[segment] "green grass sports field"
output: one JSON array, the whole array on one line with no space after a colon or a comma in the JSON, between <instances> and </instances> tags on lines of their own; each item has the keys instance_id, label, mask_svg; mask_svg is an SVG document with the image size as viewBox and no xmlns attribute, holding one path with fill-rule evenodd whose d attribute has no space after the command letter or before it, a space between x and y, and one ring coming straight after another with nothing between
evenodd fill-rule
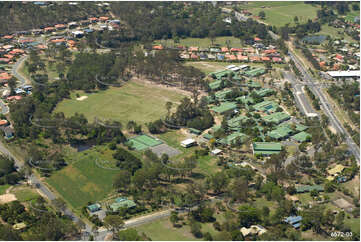
<instances>
[{"instance_id":1,"label":"green grass sports field","mask_svg":"<svg viewBox=\"0 0 361 242\"><path fill-rule=\"evenodd\" d=\"M93 148L86 151L70 154L72 155L68 159L73 161L70 165L55 173L49 178L46 181L53 187L54 187L61 196L76 209L79 209L83 206L87 205L87 202L91 201L95 202L104 199L112 190L113 177L119 172L115 170L109 170L101 168L96 165L96 159L113 160L110 150L100 149Z\"/></svg>"},{"instance_id":2,"label":"green grass sports field","mask_svg":"<svg viewBox=\"0 0 361 242\"><path fill-rule=\"evenodd\" d=\"M146 85L140 82L130 81L130 82L121 87L112 87L107 90L99 91L96 93L86 94L83 92L73 92L70 99L65 100L58 104L54 112L64 112L65 116L68 117L73 115L77 112L85 115L89 122L93 122L96 116L101 120L107 120L120 121L124 126L128 121L132 120L142 124L159 119L164 117L167 112L165 105L168 101L175 103L177 103L184 97L183 95L171 90L152 85ZM89 97L81 101L76 100L76 96L75 93L77 93L81 96L87 96Z\"/></svg>"},{"instance_id":3,"label":"green grass sports field","mask_svg":"<svg viewBox=\"0 0 361 242\"><path fill-rule=\"evenodd\" d=\"M287 23L294 24L294 17L297 16L300 23L304 23L309 19L314 19L317 15L317 11L320 7L313 6L310 4L306 4L303 2L296 1L294 2L250 2L241 7L242 8L247 10L257 17L260 11L264 11L266 15L265 23L277 26L277 27L286 25Z\"/></svg>"}]
</instances>

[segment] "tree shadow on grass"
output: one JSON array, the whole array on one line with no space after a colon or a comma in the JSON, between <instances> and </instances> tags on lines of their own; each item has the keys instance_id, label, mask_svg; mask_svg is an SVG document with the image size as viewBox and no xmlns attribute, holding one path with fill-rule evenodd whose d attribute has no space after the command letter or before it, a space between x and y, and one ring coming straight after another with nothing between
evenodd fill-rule
<instances>
[{"instance_id":1,"label":"tree shadow on grass","mask_svg":"<svg viewBox=\"0 0 361 242\"><path fill-rule=\"evenodd\" d=\"M205 175L201 173L196 172L192 172L191 176L189 177L196 179L204 179L205 177Z\"/></svg>"},{"instance_id":2,"label":"tree shadow on grass","mask_svg":"<svg viewBox=\"0 0 361 242\"><path fill-rule=\"evenodd\" d=\"M191 179L183 178L175 178L177 179L173 179L172 182L176 184L188 183L192 183L192 180Z\"/></svg>"}]
</instances>

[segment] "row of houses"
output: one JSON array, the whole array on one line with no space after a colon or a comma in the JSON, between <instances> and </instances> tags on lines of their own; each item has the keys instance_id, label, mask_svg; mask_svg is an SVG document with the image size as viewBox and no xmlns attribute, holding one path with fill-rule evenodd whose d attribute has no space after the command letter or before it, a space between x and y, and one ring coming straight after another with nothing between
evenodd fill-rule
<instances>
[{"instance_id":1,"label":"row of houses","mask_svg":"<svg viewBox=\"0 0 361 242\"><path fill-rule=\"evenodd\" d=\"M207 60L220 61L241 62L264 63L262 62L279 63L284 63L284 60L280 57L273 57L257 55L249 55L228 53L224 54L201 53L200 53L183 52L179 55L181 59L188 60Z\"/></svg>"},{"instance_id":2,"label":"row of houses","mask_svg":"<svg viewBox=\"0 0 361 242\"><path fill-rule=\"evenodd\" d=\"M28 30L22 31L18 31L12 34L5 35L0 38L5 41L10 41L16 38L17 37L25 35L29 35L38 36L42 34L49 34L53 32L59 31L67 29L72 30L70 29L75 29L79 27L83 27L88 26L94 23L103 23L108 25L114 28L118 28L120 23L120 20L114 20L112 19L108 16L102 16L98 17L90 17L87 19L82 20L78 21L72 21L68 23L62 23L56 24L52 26L48 26L37 29Z\"/></svg>"},{"instance_id":3,"label":"row of houses","mask_svg":"<svg viewBox=\"0 0 361 242\"><path fill-rule=\"evenodd\" d=\"M360 60L359 43L351 43L345 40L341 40L337 39L332 41L333 50L331 51L324 48L325 47L311 48L310 50L313 56L318 62L322 71L328 71L351 70L349 71L356 70L360 70L360 66L359 62Z\"/></svg>"}]
</instances>

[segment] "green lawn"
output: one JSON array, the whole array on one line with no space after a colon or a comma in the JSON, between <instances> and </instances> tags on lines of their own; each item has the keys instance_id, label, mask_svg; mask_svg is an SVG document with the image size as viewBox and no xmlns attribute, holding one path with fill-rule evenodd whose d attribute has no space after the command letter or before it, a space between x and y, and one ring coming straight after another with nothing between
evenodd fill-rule
<instances>
[{"instance_id":1,"label":"green lawn","mask_svg":"<svg viewBox=\"0 0 361 242\"><path fill-rule=\"evenodd\" d=\"M304 23L309 19L314 19L317 15L318 7L315 7L310 4L306 4L302 2L250 2L249 4L242 6L243 9L247 9L249 11L254 15L258 16L260 11L264 11L266 15L264 22L273 26L274 25L278 27L283 26L288 23L294 24L294 17L297 16L300 23ZM264 8L261 7L264 6Z\"/></svg>"},{"instance_id":2,"label":"green lawn","mask_svg":"<svg viewBox=\"0 0 361 242\"><path fill-rule=\"evenodd\" d=\"M171 130L167 132L158 135L154 135L165 142L169 145L180 150L180 151L185 152L189 150L191 148L185 148L180 145L180 142L188 137L180 131L182 130Z\"/></svg>"},{"instance_id":3,"label":"green lawn","mask_svg":"<svg viewBox=\"0 0 361 242\"><path fill-rule=\"evenodd\" d=\"M143 232L148 236L154 241L190 241L201 240L203 239L198 239L193 236L190 232L190 229L188 225L184 226L180 228L174 228L172 224L170 223L169 218L165 218L165 219L158 220L151 223L145 224L138 227L135 229L141 233Z\"/></svg>"},{"instance_id":4,"label":"green lawn","mask_svg":"<svg viewBox=\"0 0 361 242\"><path fill-rule=\"evenodd\" d=\"M221 169L217 166L217 158L213 156L209 155L206 156L205 156L198 158L197 163L198 164L196 170L198 170L204 174L206 176L216 172Z\"/></svg>"},{"instance_id":5,"label":"green lawn","mask_svg":"<svg viewBox=\"0 0 361 242\"><path fill-rule=\"evenodd\" d=\"M351 231L355 233L355 232L360 233L360 218L346 218L344 221L345 224L351 228Z\"/></svg>"},{"instance_id":6,"label":"green lawn","mask_svg":"<svg viewBox=\"0 0 361 242\"><path fill-rule=\"evenodd\" d=\"M164 117L167 112L165 106L166 102L170 101L175 104L179 102L184 96L176 92L151 85L146 85L139 82L132 81L121 87L112 87L106 90L90 94L85 94L79 91L72 93L71 98L63 101L56 107L55 112L64 112L66 117L73 115L77 112L85 115L87 119L91 122L97 117L102 120L113 120L120 121L124 126L128 121L132 120L142 124L159 119ZM76 94L77 92L80 96L85 95L89 97L82 101L76 100Z\"/></svg>"},{"instance_id":7,"label":"green lawn","mask_svg":"<svg viewBox=\"0 0 361 242\"><path fill-rule=\"evenodd\" d=\"M329 26L326 24L325 24L321 26L321 31L316 34L319 35L328 35L332 38L343 38L348 41L351 42L357 42L354 40L349 36L345 33L343 28L337 28L330 26ZM324 43L325 43L328 41L326 40Z\"/></svg>"},{"instance_id":8,"label":"green lawn","mask_svg":"<svg viewBox=\"0 0 361 242\"><path fill-rule=\"evenodd\" d=\"M11 186L7 184L3 185L0 185L0 195L5 194L6 190Z\"/></svg>"},{"instance_id":9,"label":"green lawn","mask_svg":"<svg viewBox=\"0 0 361 242\"><path fill-rule=\"evenodd\" d=\"M20 202L24 202L36 199L37 198L40 196L35 190L27 188L23 188L25 189L18 189L13 192L16 197Z\"/></svg>"},{"instance_id":10,"label":"green lawn","mask_svg":"<svg viewBox=\"0 0 361 242\"><path fill-rule=\"evenodd\" d=\"M74 161L66 167L52 175L47 181L60 195L76 209L79 209L90 201L98 201L103 199L113 190L112 185L114 175L119 172L115 170L108 170L98 167L95 162L97 158L105 160L112 160L111 152L101 147L94 148L82 152L74 153L68 159Z\"/></svg>"},{"instance_id":11,"label":"green lawn","mask_svg":"<svg viewBox=\"0 0 361 242\"><path fill-rule=\"evenodd\" d=\"M185 39L180 39L180 43L174 43L173 39L165 40L157 40L153 43L157 44L161 44L168 47L179 46L189 46L187 47L194 46L204 48L208 47L212 45L210 38L183 38ZM218 44L221 46L227 46L226 42L229 41L229 46L232 47L238 48L243 47L239 39L232 36L227 36L225 37L217 37L214 42L213 44Z\"/></svg>"}]
</instances>

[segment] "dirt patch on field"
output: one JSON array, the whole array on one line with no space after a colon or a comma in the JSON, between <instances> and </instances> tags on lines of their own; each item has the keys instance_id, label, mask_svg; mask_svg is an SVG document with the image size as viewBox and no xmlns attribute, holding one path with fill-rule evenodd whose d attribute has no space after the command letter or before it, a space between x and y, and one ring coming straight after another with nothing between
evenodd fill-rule
<instances>
[{"instance_id":1,"label":"dirt patch on field","mask_svg":"<svg viewBox=\"0 0 361 242\"><path fill-rule=\"evenodd\" d=\"M88 96L82 96L77 98L76 99L76 100L81 101L82 101L88 98Z\"/></svg>"},{"instance_id":2,"label":"dirt patch on field","mask_svg":"<svg viewBox=\"0 0 361 242\"><path fill-rule=\"evenodd\" d=\"M333 134L337 134L337 132L333 126L331 125L328 126L328 127Z\"/></svg>"},{"instance_id":3,"label":"dirt patch on field","mask_svg":"<svg viewBox=\"0 0 361 242\"><path fill-rule=\"evenodd\" d=\"M168 85L155 83L151 81L141 78L133 77L132 80L136 82L140 83L146 86L155 86L162 89L173 91L180 94L190 97L192 97L192 93L189 91L184 90L179 88L179 87L170 86ZM203 91L200 91L200 93L199 98L206 95Z\"/></svg>"},{"instance_id":4,"label":"dirt patch on field","mask_svg":"<svg viewBox=\"0 0 361 242\"><path fill-rule=\"evenodd\" d=\"M3 204L8 203L14 201L18 200L17 199L15 195L10 193L8 194L0 195L0 204Z\"/></svg>"}]
</instances>

